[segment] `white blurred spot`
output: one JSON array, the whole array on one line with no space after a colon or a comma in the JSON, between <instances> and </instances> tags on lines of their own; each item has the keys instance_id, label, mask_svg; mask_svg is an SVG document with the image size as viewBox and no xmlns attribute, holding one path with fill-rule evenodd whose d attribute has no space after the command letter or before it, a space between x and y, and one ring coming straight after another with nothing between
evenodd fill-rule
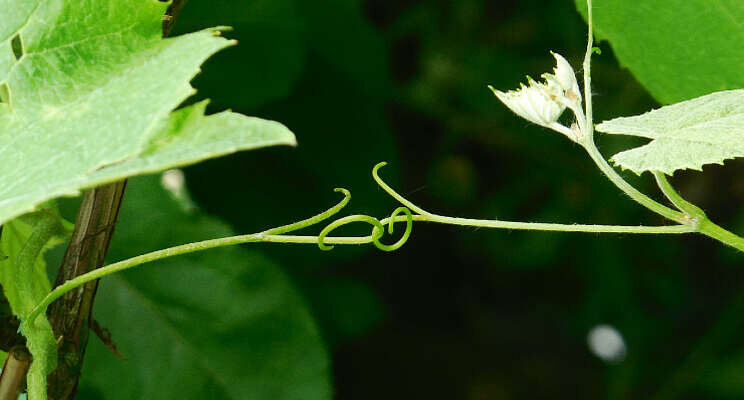
<instances>
[{"instance_id":1,"label":"white blurred spot","mask_svg":"<svg viewBox=\"0 0 744 400\"><path fill-rule=\"evenodd\" d=\"M161 177L161 183L164 188L172 192L178 192L182 190L185 183L185 179L183 171L179 169L172 169L164 172Z\"/></svg>"},{"instance_id":2,"label":"white blurred spot","mask_svg":"<svg viewBox=\"0 0 744 400\"><path fill-rule=\"evenodd\" d=\"M587 342L590 349L596 356L605 361L611 363L618 363L624 360L627 352L627 346L622 336L618 330L612 326L608 325L597 325L589 331L587 338Z\"/></svg>"}]
</instances>

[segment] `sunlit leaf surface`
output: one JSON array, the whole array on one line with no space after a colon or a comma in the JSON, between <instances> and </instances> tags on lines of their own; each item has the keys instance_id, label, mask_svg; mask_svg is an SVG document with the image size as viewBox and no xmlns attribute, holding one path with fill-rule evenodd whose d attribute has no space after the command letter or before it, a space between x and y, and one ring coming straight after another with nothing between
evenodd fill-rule
<instances>
[{"instance_id":1,"label":"sunlit leaf surface","mask_svg":"<svg viewBox=\"0 0 744 400\"><path fill-rule=\"evenodd\" d=\"M630 169L637 173L645 171L659 171L669 174L681 169L691 169L700 170L703 165L713 163L722 164L724 160L744 156L744 90L734 90L715 93L661 108L638 116L617 118L600 124L595 128L601 132L644 137L654 139L646 145L619 153L612 157L612 161L624 168Z\"/></svg>"},{"instance_id":2,"label":"sunlit leaf surface","mask_svg":"<svg viewBox=\"0 0 744 400\"><path fill-rule=\"evenodd\" d=\"M220 27L167 39L161 39L161 22L167 3L151 0L0 0L0 92L0 219L0 223L31 210L43 201L60 196L77 194L80 189L144 172L190 163L236 151L277 144L294 144L294 136L281 124L250 118L229 112L205 117L201 105L170 116L171 111L196 91L188 83L208 56L235 43L220 37Z\"/></svg>"}]
</instances>

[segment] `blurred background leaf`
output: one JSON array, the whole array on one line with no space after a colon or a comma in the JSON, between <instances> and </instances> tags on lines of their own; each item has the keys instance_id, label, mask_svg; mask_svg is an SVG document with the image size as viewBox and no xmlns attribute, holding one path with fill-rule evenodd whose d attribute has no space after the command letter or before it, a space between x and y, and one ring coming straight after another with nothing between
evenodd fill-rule
<instances>
[{"instance_id":1,"label":"blurred background leaf","mask_svg":"<svg viewBox=\"0 0 744 400\"><path fill-rule=\"evenodd\" d=\"M205 399L331 399L331 387L328 358L318 331L304 303L275 263L259 254L240 247L229 247L165 260L102 280L96 303L96 320L113 334L114 342L126 360L120 360L98 340L91 340L87 353L80 397L95 399ZM157 249L210 237L228 236L234 233L220 221L202 214L186 215L161 187L158 176L148 176L130 180L109 258L112 262Z\"/></svg>"},{"instance_id":2,"label":"blurred background leaf","mask_svg":"<svg viewBox=\"0 0 744 400\"><path fill-rule=\"evenodd\" d=\"M717 91L744 87L744 76L741 72L744 54L737 38L744 36L744 3L737 0L650 0L631 4L622 0L597 0L594 5L594 23L598 38L609 41L621 65L631 70L634 75L656 99L665 104L674 103ZM586 15L586 0L575 0L578 8Z\"/></svg>"}]
</instances>

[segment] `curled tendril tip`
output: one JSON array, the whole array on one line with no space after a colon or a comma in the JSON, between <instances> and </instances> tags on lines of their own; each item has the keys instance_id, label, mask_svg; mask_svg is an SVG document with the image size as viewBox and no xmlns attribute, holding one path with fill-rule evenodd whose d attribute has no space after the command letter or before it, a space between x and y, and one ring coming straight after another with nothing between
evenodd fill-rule
<instances>
[{"instance_id":1,"label":"curled tendril tip","mask_svg":"<svg viewBox=\"0 0 744 400\"><path fill-rule=\"evenodd\" d=\"M406 216L406 228L402 237L395 243L391 245L387 245L380 242L379 239L382 235L375 235L376 226L373 230L372 236L374 245L379 249L383 251L393 251L403 246L410 236L411 232L412 232L413 218L412 212L406 207L399 207L394 210L389 219L388 230L388 234L393 234L393 229L396 218L399 214L404 213Z\"/></svg>"},{"instance_id":2,"label":"curled tendril tip","mask_svg":"<svg viewBox=\"0 0 744 400\"><path fill-rule=\"evenodd\" d=\"M331 250L334 246L325 244L325 240L329 233L341 226L357 222L364 222L372 225L372 231L370 237L373 244L379 249L383 251L393 251L401 247L409 238L412 230L413 216L410 210L405 207L398 207L388 219L388 232L393 234L393 226L398 215L402 213L406 214L406 228L402 237L392 245L388 245L381 242L380 239L384 234L384 225L376 218L366 215L352 215L335 220L326 226L318 235L318 247L322 250Z\"/></svg>"},{"instance_id":3,"label":"curled tendril tip","mask_svg":"<svg viewBox=\"0 0 744 400\"><path fill-rule=\"evenodd\" d=\"M384 234L385 230L384 223L376 218L366 215L352 215L341 218L330 223L320 232L317 238L318 247L322 250L331 250L334 246L326 244L326 239L331 232L341 226L357 222L362 222L372 225L372 230L369 239L377 248L383 251L393 251L403 246L410 236L412 231L413 219L413 214L411 210L411 206L415 207L399 195L391 188L379 177L378 170L388 164L385 162L380 162L374 166L372 173L373 177L378 184L384 190L393 197L405 205L397 208L393 212L390 217L384 219L388 225L388 233L393 235L395 222L400 214L405 214L406 227L403 235L398 241L390 245L382 243L380 240ZM342 189L335 189L344 193L345 199L334 208L336 213L346 205L347 201L350 197L349 191ZM416 206L417 212L421 212ZM331 216L325 213L327 217Z\"/></svg>"}]
</instances>

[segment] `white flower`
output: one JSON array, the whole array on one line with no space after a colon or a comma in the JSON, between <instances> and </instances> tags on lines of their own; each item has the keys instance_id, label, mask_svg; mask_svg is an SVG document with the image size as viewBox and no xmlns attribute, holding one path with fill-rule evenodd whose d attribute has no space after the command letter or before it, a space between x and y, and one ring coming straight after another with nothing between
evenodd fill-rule
<instances>
[{"instance_id":1,"label":"white flower","mask_svg":"<svg viewBox=\"0 0 744 400\"><path fill-rule=\"evenodd\" d=\"M520 89L504 93L489 86L496 96L510 109L518 115L536 124L550 128L551 124L555 123L566 107L551 98L551 91L547 85L530 80L530 86L526 86L522 85Z\"/></svg>"},{"instance_id":2,"label":"white flower","mask_svg":"<svg viewBox=\"0 0 744 400\"><path fill-rule=\"evenodd\" d=\"M567 107L575 111L580 108L581 98L574 72L570 65L563 57L556 53L552 53L556 60L557 65L553 74L546 73L542 75L546 82L537 82L528 77L529 87L522 84L520 89L504 92L497 90L490 86L489 87L494 93L507 107L518 115L538 125L552 129L561 133L573 140L578 141L575 132L556 121Z\"/></svg>"}]
</instances>

